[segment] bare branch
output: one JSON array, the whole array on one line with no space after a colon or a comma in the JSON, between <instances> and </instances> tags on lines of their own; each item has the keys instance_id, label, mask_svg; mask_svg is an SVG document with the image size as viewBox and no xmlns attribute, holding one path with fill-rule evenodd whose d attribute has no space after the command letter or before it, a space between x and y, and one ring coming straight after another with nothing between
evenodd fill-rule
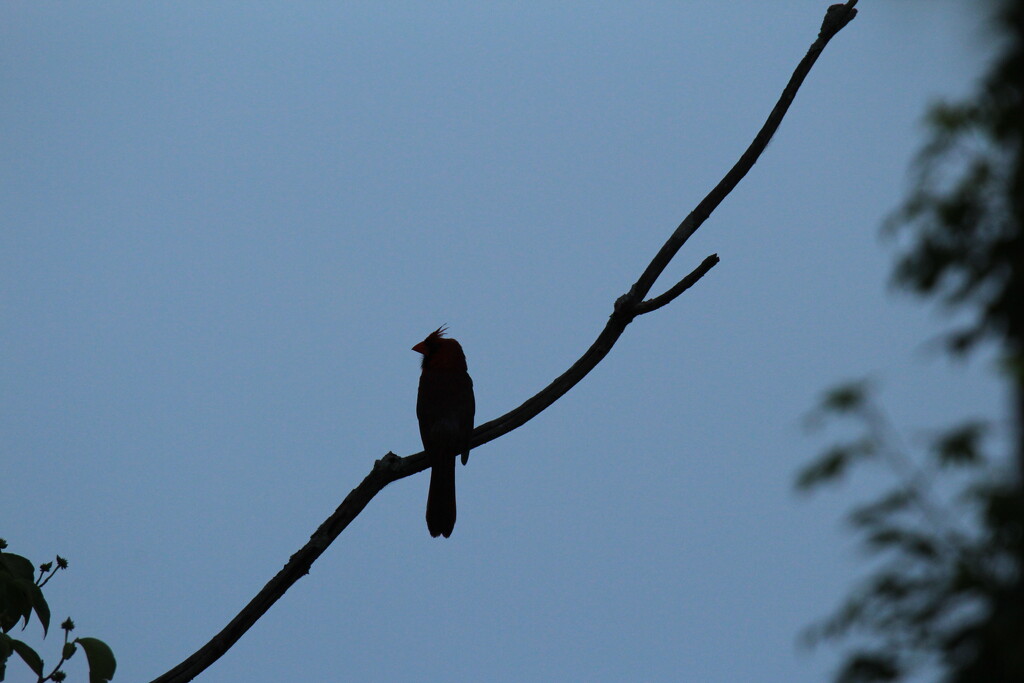
<instances>
[{"instance_id":1,"label":"bare branch","mask_svg":"<svg viewBox=\"0 0 1024 683\"><path fill-rule=\"evenodd\" d=\"M499 437L526 423L570 390L604 358L629 324L637 316L663 306L687 289L717 263L717 256L708 257L696 270L659 297L643 302L655 282L681 247L753 166L775 132L805 77L827 43L855 14L856 0L830 7L818 37L797 67L769 117L748 148L729 172L683 221L659 251L629 292L618 298L604 328L584 354L567 370L542 390L508 413L475 428L470 445L475 448ZM299 578L308 573L312 564L381 490L390 483L422 471L429 466L425 453L421 452L403 458L391 453L376 461L371 471L358 486L349 493L331 516L323 522L310 539L241 611L231 622L200 649L151 683L184 683L192 680L226 652Z\"/></svg>"},{"instance_id":2,"label":"bare branch","mask_svg":"<svg viewBox=\"0 0 1024 683\"><path fill-rule=\"evenodd\" d=\"M703 223L753 166L778 128L804 79L831 38L856 15L855 5L857 0L850 0L844 5L832 5L828 10L819 35L796 68L778 101L752 142L733 167L681 223L659 251L627 295L635 302L641 301L649 292L654 283L678 251L689 238Z\"/></svg>"},{"instance_id":3,"label":"bare branch","mask_svg":"<svg viewBox=\"0 0 1024 683\"><path fill-rule=\"evenodd\" d=\"M668 304L694 284L716 265L720 260L717 254L711 254L699 266L668 290L657 297L642 302L634 308L635 315L642 315L658 309Z\"/></svg>"}]
</instances>

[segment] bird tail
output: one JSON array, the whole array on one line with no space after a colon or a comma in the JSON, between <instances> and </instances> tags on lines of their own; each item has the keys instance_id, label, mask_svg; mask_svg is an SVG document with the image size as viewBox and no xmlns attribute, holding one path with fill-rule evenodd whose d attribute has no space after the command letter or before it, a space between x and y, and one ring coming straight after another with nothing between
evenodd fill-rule
<instances>
[{"instance_id":1,"label":"bird tail","mask_svg":"<svg viewBox=\"0 0 1024 683\"><path fill-rule=\"evenodd\" d=\"M446 538L451 535L456 521L455 463L454 457L446 456L441 458L433 464L431 471L426 511L426 518L428 529L432 537L442 536Z\"/></svg>"}]
</instances>

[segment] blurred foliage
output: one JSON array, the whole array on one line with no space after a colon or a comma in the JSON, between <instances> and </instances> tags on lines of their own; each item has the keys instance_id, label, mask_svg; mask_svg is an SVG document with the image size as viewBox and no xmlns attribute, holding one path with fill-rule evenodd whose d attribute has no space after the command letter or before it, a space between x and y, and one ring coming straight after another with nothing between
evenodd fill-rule
<instances>
[{"instance_id":1,"label":"blurred foliage","mask_svg":"<svg viewBox=\"0 0 1024 683\"><path fill-rule=\"evenodd\" d=\"M23 641L8 635L20 622L24 631L34 614L41 626L45 639L50 625L50 610L41 590L57 572L68 567L68 561L58 555L54 561L40 564L38 577L33 564L25 557L5 551L7 542L0 538L0 681L5 681L7 661L16 653L37 677L37 683L52 681L59 683L67 678L62 666L81 648L85 653L88 665L90 683L105 683L113 678L116 665L113 653L103 641L86 637L72 639L70 635L75 627L71 619L66 619L61 625L64 641L58 663L47 674L43 660L33 648Z\"/></svg>"},{"instance_id":2,"label":"blurred foliage","mask_svg":"<svg viewBox=\"0 0 1024 683\"><path fill-rule=\"evenodd\" d=\"M1024 0L994 0L995 24L1001 33L1000 51L971 100L933 105L926 120L931 136L914 163L912 189L904 204L886 221L885 234L899 243L893 283L968 317L970 322L946 336L946 347L953 356L965 356L987 341L1000 349L1010 389L1012 433L1003 441L1010 451L1001 457L989 456L991 424L980 420L963 422L936 434L914 454L908 450L878 403L868 382L851 383L826 392L807 424L816 430L840 420L857 435L829 446L797 475L796 488L808 492L840 480L859 464L878 464L892 471L895 483L874 499L851 510L848 520L874 560L873 568L832 615L811 627L804 636L811 645L840 638L850 646L835 679L842 683L897 681L919 676L951 682L1020 683L1024 680L1024 157Z\"/></svg>"},{"instance_id":3,"label":"blurred foliage","mask_svg":"<svg viewBox=\"0 0 1024 683\"><path fill-rule=\"evenodd\" d=\"M1024 344L1024 323L1021 312L1024 302L1024 230L1024 161L1021 154L1024 135L1024 3L1020 0L999 0L995 24L1002 29L1003 49L970 101L935 104L926 117L931 136L914 163L912 189L904 205L887 220L884 233L903 244L893 275L894 284L922 295L937 298L947 306L974 314L973 323L949 336L949 349L955 353L969 352L977 342L990 338L1019 354Z\"/></svg>"},{"instance_id":4,"label":"blurred foliage","mask_svg":"<svg viewBox=\"0 0 1024 683\"><path fill-rule=\"evenodd\" d=\"M1023 681L1024 669L1024 604L1013 597L1020 594L1020 562L1024 549L1019 523L1023 514L1018 486L999 482L999 467L984 456L990 426L980 421L969 421L930 437L919 458L907 452L867 383L860 383L839 388L853 398L840 409L826 396L812 415L811 425L817 430L841 421L854 428L854 436L833 445L797 475L797 488L808 491L842 479L852 466L863 463L883 466L895 474L895 484L870 501L854 507L846 519L875 560L871 574L858 584L835 613L808 629L804 636L809 645L843 637L855 642L835 680L845 683L900 680L914 672L940 670L948 681Z\"/></svg>"}]
</instances>

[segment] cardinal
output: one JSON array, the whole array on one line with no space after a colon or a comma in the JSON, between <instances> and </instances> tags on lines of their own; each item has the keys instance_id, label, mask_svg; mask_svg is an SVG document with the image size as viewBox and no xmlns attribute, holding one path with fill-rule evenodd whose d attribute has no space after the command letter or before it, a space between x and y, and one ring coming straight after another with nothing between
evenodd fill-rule
<instances>
[{"instance_id":1,"label":"cardinal","mask_svg":"<svg viewBox=\"0 0 1024 683\"><path fill-rule=\"evenodd\" d=\"M456 521L455 456L460 454L463 465L467 463L470 449L469 442L474 423L475 403L472 380L467 370L466 358L460 344L454 339L444 337L445 329L443 325L411 349L423 355L416 410L422 442L431 466L431 471L426 510L427 527L432 537L451 535Z\"/></svg>"}]
</instances>

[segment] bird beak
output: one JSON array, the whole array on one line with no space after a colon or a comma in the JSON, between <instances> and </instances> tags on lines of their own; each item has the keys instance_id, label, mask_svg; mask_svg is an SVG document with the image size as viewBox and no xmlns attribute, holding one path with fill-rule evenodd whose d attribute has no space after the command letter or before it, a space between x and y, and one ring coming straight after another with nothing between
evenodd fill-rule
<instances>
[{"instance_id":1,"label":"bird beak","mask_svg":"<svg viewBox=\"0 0 1024 683\"><path fill-rule=\"evenodd\" d=\"M420 342L410 349L424 355L426 354L426 348L423 342Z\"/></svg>"}]
</instances>

